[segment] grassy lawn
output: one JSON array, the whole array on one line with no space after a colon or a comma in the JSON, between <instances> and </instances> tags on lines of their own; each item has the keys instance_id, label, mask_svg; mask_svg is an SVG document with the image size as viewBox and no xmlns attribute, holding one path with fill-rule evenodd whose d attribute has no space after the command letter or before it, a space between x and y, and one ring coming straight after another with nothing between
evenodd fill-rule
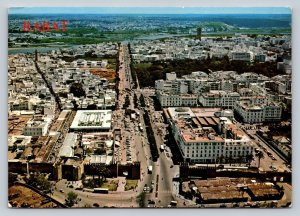
<instances>
[{"instance_id":1,"label":"grassy lawn","mask_svg":"<svg viewBox=\"0 0 300 216\"><path fill-rule=\"evenodd\" d=\"M126 180L125 191L127 191L133 189L135 189L136 188L138 184L138 180L132 180L128 179Z\"/></svg>"},{"instance_id":2,"label":"grassy lawn","mask_svg":"<svg viewBox=\"0 0 300 216\"><path fill-rule=\"evenodd\" d=\"M109 191L116 191L118 186L118 180L108 180L102 184L101 187L102 188L108 188Z\"/></svg>"}]
</instances>

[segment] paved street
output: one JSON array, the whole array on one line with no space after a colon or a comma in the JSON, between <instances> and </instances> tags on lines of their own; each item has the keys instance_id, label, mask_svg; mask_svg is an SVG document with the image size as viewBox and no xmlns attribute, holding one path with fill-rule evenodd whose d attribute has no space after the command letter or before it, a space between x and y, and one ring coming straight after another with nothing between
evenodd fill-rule
<instances>
[{"instance_id":1,"label":"paved street","mask_svg":"<svg viewBox=\"0 0 300 216\"><path fill-rule=\"evenodd\" d=\"M153 103L148 96L150 94L146 94L146 99L149 106L147 109L151 116L149 116L151 120L150 125L149 122L145 123L143 118L144 110L139 107L135 107L133 98L135 93L138 99L142 92L139 86L138 79L136 89L132 89L132 80L130 68L130 61L128 52L128 48L126 44L121 44L120 49L120 64L119 75L120 79L119 88L120 93L119 104L119 109L115 111L116 121L115 123L116 127L122 128L122 138L118 153L118 161L121 163L125 163L129 162L128 157L132 161L141 161L141 179L140 186L142 190L145 185L150 186L151 184L153 188L152 192L147 192L145 203L148 207L148 200L154 200L157 206L162 206L167 207L174 198L172 194L173 192L173 188L172 179L178 171L177 165L170 169L172 162L170 158L171 153L169 149L165 149L169 152L167 157L165 152L161 152L157 162L152 161L149 144L145 130L141 131L138 126L140 126L145 129L147 125L152 127L157 145L158 150L163 143L164 145L164 136L165 134L160 131L164 124L154 124L153 121L158 123L157 118L162 113L155 113L154 110ZM126 116L123 107L127 96L129 100L128 109L140 114L133 119L129 116ZM148 174L147 169L151 164L153 166L153 170L152 174Z\"/></svg>"},{"instance_id":2,"label":"paved street","mask_svg":"<svg viewBox=\"0 0 300 216\"><path fill-rule=\"evenodd\" d=\"M121 129L120 144L116 148L114 160L121 164L124 164L139 161L141 165L141 176L138 182L138 186L135 190L125 191L125 177L119 177L119 184L117 190L108 194L96 194L85 191L76 191L80 200L75 207L92 206L95 202L101 206L130 207L135 207L139 206L137 198L142 191L147 192L144 201L145 207L168 207L172 200L178 201L178 207L196 207L195 202L187 200L178 194L179 188L179 184L171 180L179 174L179 165L173 165L171 151L165 144L165 137L167 133L167 126L163 121L162 111L155 111L153 99L150 97L154 95L153 89L140 89L138 81L136 86L133 90L132 81L132 77L130 69L130 58L127 44L120 44L119 57L120 62L119 75L120 81L118 86L119 90L118 106L113 115L113 129L117 128ZM264 156L261 160L260 166L262 170L272 170L274 167L280 171L287 169L281 158L255 135L255 130L244 128L247 133L253 137L254 141L259 149L264 152ZM159 154L158 160L153 163L150 148L150 144L147 138L146 127L151 127L153 131L156 144ZM56 184L56 188L52 196L64 203L65 196L69 191L74 190L68 187L65 181L61 181ZM139 98L143 94L146 106L142 108L139 102ZM144 122L143 116L146 112L149 116L150 122ZM258 166L258 160L256 157L251 164L253 166ZM152 174L148 173L148 166L153 166ZM161 145L165 146L164 150L160 149ZM275 158L273 160L267 153ZM134 96L138 99L136 102ZM243 124L238 123L241 127Z\"/></svg>"},{"instance_id":3,"label":"paved street","mask_svg":"<svg viewBox=\"0 0 300 216\"><path fill-rule=\"evenodd\" d=\"M53 194L52 197L59 201L63 203L65 202L66 195L71 191L75 192L80 200L74 207L83 207L87 205L93 206L94 202L100 205L100 207L106 206L110 207L114 206L115 207L138 207L137 203L136 202L136 192L134 191L129 191L125 192L121 191L110 192L109 194L97 194L85 191L77 190L74 191L74 189L68 187L68 183L66 180L62 180L55 184L55 189Z\"/></svg>"}]
</instances>

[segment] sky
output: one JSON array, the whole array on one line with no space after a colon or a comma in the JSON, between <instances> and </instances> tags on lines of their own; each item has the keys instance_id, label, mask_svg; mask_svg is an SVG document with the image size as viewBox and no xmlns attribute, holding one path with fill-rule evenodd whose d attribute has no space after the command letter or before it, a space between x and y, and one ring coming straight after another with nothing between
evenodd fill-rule
<instances>
[{"instance_id":1,"label":"sky","mask_svg":"<svg viewBox=\"0 0 300 216\"><path fill-rule=\"evenodd\" d=\"M291 14L290 8L286 7L234 7L236 8L228 7L202 7L204 8L196 7L141 7L137 8L129 7L14 7L9 9L9 14Z\"/></svg>"}]
</instances>

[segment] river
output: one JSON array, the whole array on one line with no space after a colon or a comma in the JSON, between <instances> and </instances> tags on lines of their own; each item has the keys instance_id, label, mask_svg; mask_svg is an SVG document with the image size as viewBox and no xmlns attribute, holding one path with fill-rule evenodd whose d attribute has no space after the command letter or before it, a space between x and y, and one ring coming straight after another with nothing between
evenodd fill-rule
<instances>
[{"instance_id":1,"label":"river","mask_svg":"<svg viewBox=\"0 0 300 216\"><path fill-rule=\"evenodd\" d=\"M76 47L80 45L64 45L62 46L51 46L53 47L48 46L42 47L43 46L37 47L28 47L12 48L8 48L8 55L22 53L34 53L36 49L39 53L47 53L49 51L55 50L59 50L61 48L67 48Z\"/></svg>"}]
</instances>

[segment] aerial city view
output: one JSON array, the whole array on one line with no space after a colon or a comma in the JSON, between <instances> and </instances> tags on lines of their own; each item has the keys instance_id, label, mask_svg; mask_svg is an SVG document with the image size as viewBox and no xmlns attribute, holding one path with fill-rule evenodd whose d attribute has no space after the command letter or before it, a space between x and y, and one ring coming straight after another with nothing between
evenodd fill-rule
<instances>
[{"instance_id":1,"label":"aerial city view","mask_svg":"<svg viewBox=\"0 0 300 216\"><path fill-rule=\"evenodd\" d=\"M9 8L8 18L8 206L15 208L284 208L292 206L292 129L291 109L292 105L291 12L289 8L80 8L23 8Z\"/></svg>"}]
</instances>

